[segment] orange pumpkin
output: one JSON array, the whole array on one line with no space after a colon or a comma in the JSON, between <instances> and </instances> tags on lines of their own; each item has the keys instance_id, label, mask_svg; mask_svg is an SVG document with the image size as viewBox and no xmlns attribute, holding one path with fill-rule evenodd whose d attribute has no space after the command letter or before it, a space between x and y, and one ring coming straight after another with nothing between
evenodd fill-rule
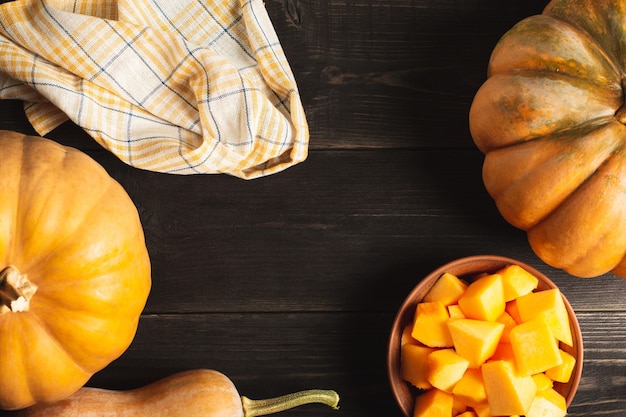
<instances>
[{"instance_id":1,"label":"orange pumpkin","mask_svg":"<svg viewBox=\"0 0 626 417\"><path fill-rule=\"evenodd\" d=\"M486 187L504 218L513 225L526 231L532 249L546 263L580 277L595 277L611 271L626 278L626 114L622 81L625 77L626 25L626 2L619 0L554 0L547 5L542 14L526 18L517 24L500 39L492 53L488 68L488 77L475 96L469 116L471 134L478 148L484 153L483 178Z\"/></svg>"},{"instance_id":2,"label":"orange pumpkin","mask_svg":"<svg viewBox=\"0 0 626 417\"><path fill-rule=\"evenodd\" d=\"M111 178L101 166L82 152L43 138L22 135L14 132L0 131L0 188L2 195L0 202L0 409L19 409L38 402L54 401L69 396L85 384L92 374L103 368L123 353L134 338L140 314L145 305L151 285L149 259L137 210L121 185Z\"/></svg>"}]
</instances>

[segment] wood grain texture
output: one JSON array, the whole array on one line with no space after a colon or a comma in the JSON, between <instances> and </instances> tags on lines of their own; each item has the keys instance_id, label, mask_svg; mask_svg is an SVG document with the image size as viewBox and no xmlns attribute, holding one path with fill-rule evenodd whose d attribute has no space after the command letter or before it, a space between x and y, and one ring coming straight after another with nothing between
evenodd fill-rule
<instances>
[{"instance_id":1,"label":"wood grain texture","mask_svg":"<svg viewBox=\"0 0 626 417\"><path fill-rule=\"evenodd\" d=\"M556 281L577 312L586 346L582 385L569 411L569 416L620 416L626 414L626 281L609 274L596 279L581 280L543 264L530 250L524 233L503 222L481 182L482 156L472 144L466 121L473 94L485 78L488 56L500 36L516 22L543 9L545 1L511 0L395 0L391 1L267 0L266 5L299 85L311 132L310 155L306 161L274 176L248 182L227 176L175 176L142 171L126 166L69 122L47 136L89 153L123 185L139 209L153 266L153 288L134 343L121 358L94 376L88 385L119 389L134 388L183 369L216 368L231 377L243 395L260 398L308 388L333 388L342 396L340 412L308 405L280 414L287 416L400 416L387 383L385 359L387 338L396 309L420 278L447 261L463 256L491 253L513 257L536 267ZM0 101L0 128L32 133L18 101Z\"/></svg>"}]
</instances>

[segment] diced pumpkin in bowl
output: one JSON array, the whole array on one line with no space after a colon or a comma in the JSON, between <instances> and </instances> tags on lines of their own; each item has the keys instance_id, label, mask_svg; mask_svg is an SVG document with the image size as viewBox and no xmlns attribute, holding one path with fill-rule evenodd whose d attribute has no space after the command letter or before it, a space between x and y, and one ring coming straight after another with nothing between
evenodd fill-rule
<instances>
[{"instance_id":1,"label":"diced pumpkin in bowl","mask_svg":"<svg viewBox=\"0 0 626 417\"><path fill-rule=\"evenodd\" d=\"M436 389L432 389L420 395L416 398L414 410L414 417L433 417L452 416L453 402L454 402L452 394Z\"/></svg>"},{"instance_id":2,"label":"diced pumpkin in bowl","mask_svg":"<svg viewBox=\"0 0 626 417\"><path fill-rule=\"evenodd\" d=\"M469 365L469 361L456 353L454 349L449 348L447 349L438 349L430 353L427 358L427 378L429 383L434 387L446 392L451 392L455 385L463 376Z\"/></svg>"},{"instance_id":3,"label":"diced pumpkin in bowl","mask_svg":"<svg viewBox=\"0 0 626 417\"><path fill-rule=\"evenodd\" d=\"M570 326L568 313L561 293L557 288L530 293L517 299L516 303L520 318L524 322L531 320L541 315L545 316L546 319L549 324L554 335L558 340L569 346L573 345L572 333Z\"/></svg>"},{"instance_id":4,"label":"diced pumpkin in bowl","mask_svg":"<svg viewBox=\"0 0 626 417\"><path fill-rule=\"evenodd\" d=\"M468 284L451 273L445 272L435 283L424 297L422 302L429 302L436 301L440 302L446 306L456 304L458 300L465 291L468 285Z\"/></svg>"},{"instance_id":5,"label":"diced pumpkin in bowl","mask_svg":"<svg viewBox=\"0 0 626 417\"><path fill-rule=\"evenodd\" d=\"M560 394L563 384L570 382L576 367L576 360L567 344L572 342L572 332L565 300L559 291L554 289L538 290L538 279L521 267L509 266L492 273L472 274L473 280L466 282L454 275L443 273L430 290L428 301L420 301L416 306L413 322L405 327L401 339L401 366L402 378L425 392L417 396L414 417L445 416L468 417L490 417L497 416L520 417L563 417L566 409L565 394Z\"/></svg>"},{"instance_id":6,"label":"diced pumpkin in bowl","mask_svg":"<svg viewBox=\"0 0 626 417\"><path fill-rule=\"evenodd\" d=\"M551 388L537 393L532 403L530 408L524 417L562 417L566 416L566 401L564 397L555 390Z\"/></svg>"},{"instance_id":7,"label":"diced pumpkin in bowl","mask_svg":"<svg viewBox=\"0 0 626 417\"><path fill-rule=\"evenodd\" d=\"M479 278L470 284L463 295L459 298L458 303L467 318L489 321L495 321L505 310L505 303L501 276L497 274L490 274Z\"/></svg>"},{"instance_id":8,"label":"diced pumpkin in bowl","mask_svg":"<svg viewBox=\"0 0 626 417\"><path fill-rule=\"evenodd\" d=\"M489 407L493 416L525 415L529 409L536 394L537 390L536 384L531 376L522 376L517 373L513 363L506 361L492 361L484 364L481 368L487 396Z\"/></svg>"},{"instance_id":9,"label":"diced pumpkin in bowl","mask_svg":"<svg viewBox=\"0 0 626 417\"><path fill-rule=\"evenodd\" d=\"M536 277L527 271L519 265L511 264L496 272L501 276L502 280L505 302L510 301L530 293L537 288L539 281Z\"/></svg>"},{"instance_id":10,"label":"diced pumpkin in bowl","mask_svg":"<svg viewBox=\"0 0 626 417\"><path fill-rule=\"evenodd\" d=\"M546 321L539 317L529 321L518 325L510 331L510 343L514 353L517 369L521 375L531 375L542 372L561 364L562 360L556 339Z\"/></svg>"},{"instance_id":11,"label":"diced pumpkin in bowl","mask_svg":"<svg viewBox=\"0 0 626 417\"><path fill-rule=\"evenodd\" d=\"M559 352L562 359L562 363L561 364L547 370L545 373L552 381L567 383L570 379L576 364L576 358L567 352L563 350L559 349Z\"/></svg>"},{"instance_id":12,"label":"diced pumpkin in bowl","mask_svg":"<svg viewBox=\"0 0 626 417\"><path fill-rule=\"evenodd\" d=\"M451 347L453 343L447 325L449 314L447 308L441 303L436 301L434 302L423 302L418 304L414 320L412 332L412 337L425 345L431 347Z\"/></svg>"},{"instance_id":13,"label":"diced pumpkin in bowl","mask_svg":"<svg viewBox=\"0 0 626 417\"><path fill-rule=\"evenodd\" d=\"M428 389L432 387L427 378L427 356L435 350L425 346L415 345L417 344L407 343L401 347L401 374L402 378L417 388L422 389Z\"/></svg>"},{"instance_id":14,"label":"diced pumpkin in bowl","mask_svg":"<svg viewBox=\"0 0 626 417\"><path fill-rule=\"evenodd\" d=\"M501 323L470 319L455 319L448 321L448 326L454 345L456 352L462 357L469 361L469 367L474 368L480 367L488 358L492 356L496 349L505 326Z\"/></svg>"}]
</instances>

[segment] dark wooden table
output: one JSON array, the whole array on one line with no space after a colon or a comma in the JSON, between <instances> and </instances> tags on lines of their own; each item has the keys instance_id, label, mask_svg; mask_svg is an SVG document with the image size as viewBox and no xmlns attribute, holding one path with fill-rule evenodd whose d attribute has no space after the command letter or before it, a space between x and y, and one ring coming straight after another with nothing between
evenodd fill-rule
<instances>
[{"instance_id":1,"label":"dark wooden table","mask_svg":"<svg viewBox=\"0 0 626 417\"><path fill-rule=\"evenodd\" d=\"M94 376L89 385L120 389L137 387L186 368L214 368L226 373L245 396L260 398L308 388L333 388L342 396L339 412L313 404L282 413L286 416L401 416L389 389L385 361L388 333L397 308L421 277L442 264L459 257L490 253L513 257L537 267L558 283L577 312L586 346L582 384L569 410L570 416L624 416L626 410L626 281L610 274L596 279L579 279L544 265L530 249L524 233L505 223L481 184L482 155L474 146L468 130L468 111L473 95L485 79L488 57L498 38L518 20L541 11L546 1L502 0L266 0L266 5L297 79L310 126L310 157L303 163L271 177L246 181L223 175L175 176L141 171L122 164L74 125L66 124L47 135L59 142L80 148L100 162L127 190L140 212L153 265L153 288L133 344L121 358ZM0 128L33 133L18 101L0 101Z\"/></svg>"}]
</instances>

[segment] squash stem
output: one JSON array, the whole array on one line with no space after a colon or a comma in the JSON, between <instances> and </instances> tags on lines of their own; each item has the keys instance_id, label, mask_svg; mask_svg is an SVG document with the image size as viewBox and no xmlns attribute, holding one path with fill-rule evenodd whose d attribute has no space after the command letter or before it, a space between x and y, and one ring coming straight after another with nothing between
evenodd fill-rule
<instances>
[{"instance_id":1,"label":"squash stem","mask_svg":"<svg viewBox=\"0 0 626 417\"><path fill-rule=\"evenodd\" d=\"M241 398L245 417L250 417L263 416L287 410L302 405L314 403L318 403L326 405L334 409L338 409L339 397L335 391L331 390L326 390L316 389L314 390L307 390L268 399L257 400L253 400L243 396Z\"/></svg>"},{"instance_id":2,"label":"squash stem","mask_svg":"<svg viewBox=\"0 0 626 417\"><path fill-rule=\"evenodd\" d=\"M11 312L21 312L28 311L30 306L30 301L32 297L37 290L37 286L27 279L26 275L21 274L19 270L13 266L6 266L0 273L0 314Z\"/></svg>"}]
</instances>

